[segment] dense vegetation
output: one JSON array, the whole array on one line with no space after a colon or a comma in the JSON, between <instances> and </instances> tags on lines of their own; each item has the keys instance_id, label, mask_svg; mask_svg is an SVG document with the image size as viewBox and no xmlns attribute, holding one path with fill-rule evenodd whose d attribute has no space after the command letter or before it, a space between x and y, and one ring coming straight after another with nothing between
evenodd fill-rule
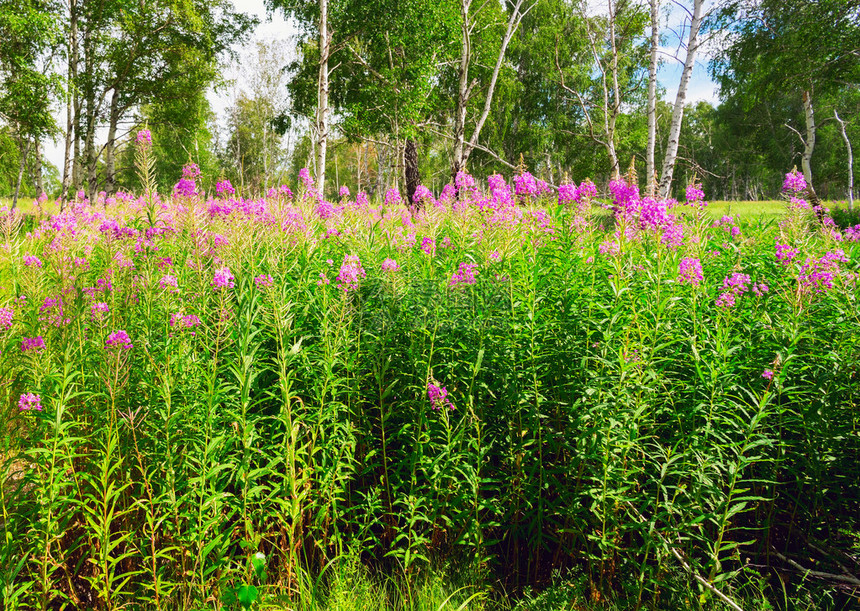
<instances>
[{"instance_id":1,"label":"dense vegetation","mask_svg":"<svg viewBox=\"0 0 860 611\"><path fill-rule=\"evenodd\" d=\"M329 592L348 600L358 565L420 585L440 562L518 596L556 584L549 597L526 595L523 609L607 602L622 608L724 608L726 598L759 607L842 608L856 581L860 491L858 417L860 345L856 279L860 225L842 228L807 202L801 174L786 177L786 214L779 222L710 216L698 185L688 187L685 204L640 196L633 175L611 183L612 201L602 204L592 183L562 185L556 193L526 172L479 187L465 172L438 197L419 187L417 206L406 207L393 188L382 202L343 190L337 204L320 199L306 170L297 195L284 186L256 199L234 198L229 182L219 182L217 198L202 199L197 192L198 169L190 165L168 199L153 190L96 201L77 199L54 216L26 217L4 210L0 276L0 358L3 441L0 564L4 608L208 608L255 595L268 604L314 609ZM138 134L141 181L153 188L149 133ZM477 608L503 605L465 590L458 600Z\"/></svg>"}]
</instances>

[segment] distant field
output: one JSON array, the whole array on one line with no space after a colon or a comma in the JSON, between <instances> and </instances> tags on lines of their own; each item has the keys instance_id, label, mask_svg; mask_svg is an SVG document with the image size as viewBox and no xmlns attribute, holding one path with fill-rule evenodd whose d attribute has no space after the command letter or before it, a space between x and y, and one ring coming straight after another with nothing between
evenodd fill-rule
<instances>
[{"instance_id":1,"label":"distant field","mask_svg":"<svg viewBox=\"0 0 860 611\"><path fill-rule=\"evenodd\" d=\"M781 216L785 211L785 202L778 200L767 200L765 201L719 201L709 202L708 209L714 216L719 217L726 215L739 215L745 219L752 219L761 216L773 217L774 216Z\"/></svg>"},{"instance_id":2,"label":"distant field","mask_svg":"<svg viewBox=\"0 0 860 611\"><path fill-rule=\"evenodd\" d=\"M718 218L724 215L739 215L745 219L753 219L763 215L767 217L781 216L784 212L784 202L777 200L768 200L764 201L719 201L709 202L708 209L714 216ZM19 199L18 208L24 212L34 212L35 208L33 198L28 197ZM11 206L12 199L0 197L0 207ZM44 207L45 211L54 211L53 203L49 203Z\"/></svg>"}]
</instances>

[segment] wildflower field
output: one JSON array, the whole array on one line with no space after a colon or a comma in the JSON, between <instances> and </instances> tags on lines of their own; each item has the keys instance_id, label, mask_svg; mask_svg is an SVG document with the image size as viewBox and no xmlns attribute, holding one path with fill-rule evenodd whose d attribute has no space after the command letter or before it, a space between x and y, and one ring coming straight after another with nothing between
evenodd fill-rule
<instances>
[{"instance_id":1,"label":"wildflower field","mask_svg":"<svg viewBox=\"0 0 860 611\"><path fill-rule=\"evenodd\" d=\"M785 215L748 222L708 215L703 193L692 184L683 203L642 197L632 180L614 180L605 199L590 182L553 189L525 173L479 184L464 172L437 197L421 187L410 206L392 189L381 202L342 189L340 201L323 201L304 172L296 194L285 186L258 197L239 198L225 181L208 197L198 191L196 168L189 166L168 198L151 183L143 194L74 200L55 216L3 213L0 255L0 423L4 430L0 472L0 579L4 609L86 609L323 608L336 587L342 559L413 584L442 565L499 585L522 608L583 608L608 601L620 608L841 608L856 601L860 490L860 315L857 286L860 227L839 227L805 201L802 176L787 175ZM431 608L502 608L491 591L465 588ZM566 607L534 593L554 584L556 594L573 583ZM376 598L377 607L419 608ZM356 605L357 585L340 586Z\"/></svg>"}]
</instances>

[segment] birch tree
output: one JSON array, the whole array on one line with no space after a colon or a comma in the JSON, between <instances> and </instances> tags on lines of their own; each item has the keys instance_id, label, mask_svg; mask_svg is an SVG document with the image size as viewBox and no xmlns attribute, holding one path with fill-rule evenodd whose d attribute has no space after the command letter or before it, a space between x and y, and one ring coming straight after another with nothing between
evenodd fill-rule
<instances>
[{"instance_id":1,"label":"birch tree","mask_svg":"<svg viewBox=\"0 0 860 611\"><path fill-rule=\"evenodd\" d=\"M802 144L801 163L811 196L815 200L812 160L817 141L816 104L847 84L860 82L860 21L857 17L860 6L855 0L820 0L814 3L803 0L734 0L724 5L712 27L724 29L727 35L720 53L712 65L712 72L720 85L721 97L741 99L747 107L765 104L776 95L790 94L803 103L803 124L799 129L786 122L785 128L794 133ZM792 159L785 159L786 167L792 164Z\"/></svg>"},{"instance_id":2,"label":"birch tree","mask_svg":"<svg viewBox=\"0 0 860 611\"><path fill-rule=\"evenodd\" d=\"M834 117L840 128L840 132L845 143L847 150L848 182L848 192L849 208L853 211L854 201L854 191L853 168L853 153L851 143L847 133L844 120L840 118L836 109L834 109Z\"/></svg>"},{"instance_id":3,"label":"birch tree","mask_svg":"<svg viewBox=\"0 0 860 611\"><path fill-rule=\"evenodd\" d=\"M646 153L646 164L647 192L653 196L656 190L656 181L655 151L657 132L657 76L659 44L660 40L659 29L659 18L660 0L649 0L650 12L650 25L651 29L648 90L648 105L647 109L648 119L648 137Z\"/></svg>"},{"instance_id":4,"label":"birch tree","mask_svg":"<svg viewBox=\"0 0 860 611\"><path fill-rule=\"evenodd\" d=\"M660 198L667 198L671 187L678 149L681 129L686 101L687 88L691 77L695 61L696 53L700 44L699 33L702 24L704 0L693 0L693 11L688 13L690 19L689 32L686 47L686 56L682 73L674 104L665 154L662 166L660 182Z\"/></svg>"},{"instance_id":5,"label":"birch tree","mask_svg":"<svg viewBox=\"0 0 860 611\"><path fill-rule=\"evenodd\" d=\"M490 10L491 3L485 2L473 10L473 0L459 0L461 37L459 58L457 70L457 91L453 122L452 176L463 169L472 151L479 146L480 135L490 113L497 84L504 61L507 48L523 19L537 4L537 0L513 0L508 6L508 12L504 31L501 38L492 73L486 85L483 107L472 125L471 134L468 138L466 134L470 102L476 87L480 84L480 80L470 75L474 61L473 41L477 27L482 24L483 12Z\"/></svg>"}]
</instances>

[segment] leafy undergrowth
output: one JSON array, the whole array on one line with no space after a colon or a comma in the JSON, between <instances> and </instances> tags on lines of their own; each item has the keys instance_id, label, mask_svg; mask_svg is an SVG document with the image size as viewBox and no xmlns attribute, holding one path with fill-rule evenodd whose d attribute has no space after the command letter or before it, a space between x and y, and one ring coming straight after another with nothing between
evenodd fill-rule
<instances>
[{"instance_id":1,"label":"leafy undergrowth","mask_svg":"<svg viewBox=\"0 0 860 611\"><path fill-rule=\"evenodd\" d=\"M547 608L723 608L735 601L762 608L841 608L856 589L860 494L860 340L856 285L859 226L842 229L804 200L800 175L789 175L783 220L712 217L694 184L684 206L641 197L633 182L615 181L600 220L594 184L563 185L556 194L527 174L514 177L514 188L495 175L483 191L464 173L439 196L419 189L420 207L405 207L395 190L372 204L364 193L335 203L319 199L307 175L297 197L284 186L256 199L235 198L223 182L214 198L197 193L192 166L169 198L160 199L148 178L146 146L138 158L146 193L72 202L60 214L26 220L6 210L0 228L0 377L2 441L0 577L4 609L195 609L245 606L295 608Z\"/></svg>"}]
</instances>

